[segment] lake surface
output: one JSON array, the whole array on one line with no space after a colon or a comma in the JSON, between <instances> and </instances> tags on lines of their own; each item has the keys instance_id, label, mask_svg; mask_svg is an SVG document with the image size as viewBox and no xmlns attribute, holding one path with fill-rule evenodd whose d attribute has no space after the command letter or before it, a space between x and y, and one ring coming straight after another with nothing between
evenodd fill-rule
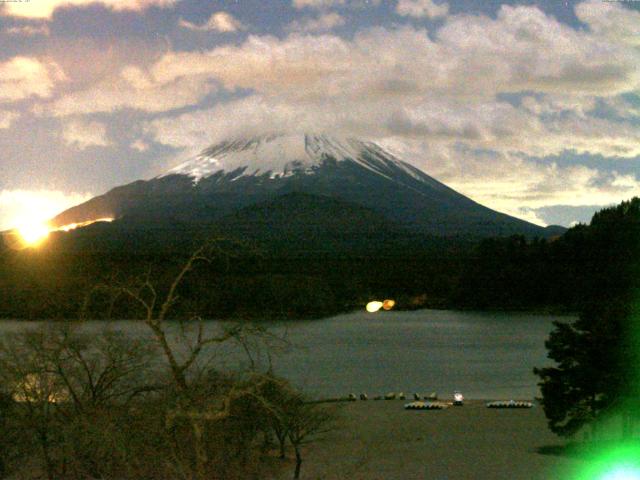
<instances>
[{"instance_id":1,"label":"lake surface","mask_svg":"<svg viewBox=\"0 0 640 480\"><path fill-rule=\"evenodd\" d=\"M352 313L321 320L275 323L268 326L275 334L286 337L292 346L285 351L280 351L271 359L277 373L287 378L313 396L330 397L365 392L370 396L392 392L404 392L408 396L415 392L426 394L436 391L442 397L449 397L454 390L460 390L469 398L493 399L498 398L530 399L539 394L537 379L532 372L533 367L549 365L544 344L552 327L552 320L571 321L572 317L511 313L492 313L422 310L411 312ZM136 336L149 334L141 322L119 321L111 323L112 327ZM217 350L214 364L232 367L238 364L238 354L227 349ZM0 334L25 328L25 323L4 321L0 326ZM99 329L105 322L90 322L87 328ZM206 328L213 330L220 326L219 322L209 321Z\"/></svg>"},{"instance_id":2,"label":"lake surface","mask_svg":"<svg viewBox=\"0 0 640 480\"><path fill-rule=\"evenodd\" d=\"M293 344L302 347L276 360L277 371L312 393L331 395L366 392L371 396L388 392L423 393L437 392L441 395L450 395L455 390L460 390L469 398L531 398L538 395L537 378L532 372L533 367L550 365L544 344L552 327L552 320L571 321L571 317L555 317L540 315L505 313L488 313L423 310L411 312L388 312L376 314L356 313L313 322L301 322L289 326L289 337Z\"/></svg>"}]
</instances>

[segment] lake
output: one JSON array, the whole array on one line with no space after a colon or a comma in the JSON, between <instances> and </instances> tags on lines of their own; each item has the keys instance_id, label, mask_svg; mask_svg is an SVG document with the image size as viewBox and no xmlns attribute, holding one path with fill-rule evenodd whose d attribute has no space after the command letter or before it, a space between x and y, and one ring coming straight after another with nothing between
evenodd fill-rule
<instances>
[{"instance_id":1,"label":"lake","mask_svg":"<svg viewBox=\"0 0 640 480\"><path fill-rule=\"evenodd\" d=\"M469 398L499 398L530 399L538 394L537 379L532 372L533 367L549 365L544 344L552 327L552 320L570 321L574 318L518 313L487 313L431 310L408 312L353 313L320 320L273 323L268 327L279 336L286 336L292 347L273 355L272 361L276 371L313 396L330 397L365 392L371 397L389 392L405 392L408 396L415 392L426 394L436 391L442 396L450 396L454 390L460 390ZM149 334L142 322L118 321L110 325L136 336ZM227 348L216 351L215 363L234 369L238 364L238 355ZM4 333L21 329L30 324L5 320L0 326L0 332ZM90 321L87 328L96 329L106 323ZM219 326L219 322L209 321L206 328L212 330Z\"/></svg>"},{"instance_id":2,"label":"lake","mask_svg":"<svg viewBox=\"0 0 640 480\"><path fill-rule=\"evenodd\" d=\"M515 313L492 313L423 310L414 312L354 313L317 321L306 321L288 325L289 340L298 348L275 360L276 370L313 394L330 396L366 392L371 396L388 392L423 393L437 392L441 395L451 395L454 390L460 390L469 398L515 398L530 399L538 395L537 378L532 372L533 366L545 366L550 364L544 344L552 328L552 320L570 321L574 318Z\"/></svg>"}]
</instances>

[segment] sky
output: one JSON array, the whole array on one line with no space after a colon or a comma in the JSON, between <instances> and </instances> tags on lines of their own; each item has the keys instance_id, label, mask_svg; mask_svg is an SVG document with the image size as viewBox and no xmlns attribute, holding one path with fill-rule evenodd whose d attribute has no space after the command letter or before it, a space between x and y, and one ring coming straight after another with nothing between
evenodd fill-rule
<instances>
[{"instance_id":1,"label":"sky","mask_svg":"<svg viewBox=\"0 0 640 480\"><path fill-rule=\"evenodd\" d=\"M0 230L12 227L27 211L49 216L119 185L160 175L220 140L277 131L335 133L373 140L453 188L487 206L542 225L587 222L596 210L640 194L640 1L603 1L395 0L0 0Z\"/></svg>"}]
</instances>

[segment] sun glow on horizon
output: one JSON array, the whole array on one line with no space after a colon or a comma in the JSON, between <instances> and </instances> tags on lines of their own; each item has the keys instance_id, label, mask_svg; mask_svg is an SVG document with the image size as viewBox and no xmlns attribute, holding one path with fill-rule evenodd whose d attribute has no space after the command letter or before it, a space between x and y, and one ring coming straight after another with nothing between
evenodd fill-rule
<instances>
[{"instance_id":1,"label":"sun glow on horizon","mask_svg":"<svg viewBox=\"0 0 640 480\"><path fill-rule=\"evenodd\" d=\"M25 247L32 247L40 245L49 236L51 229L47 223L43 221L30 219L22 222L15 229Z\"/></svg>"},{"instance_id":2,"label":"sun glow on horizon","mask_svg":"<svg viewBox=\"0 0 640 480\"><path fill-rule=\"evenodd\" d=\"M25 218L18 222L15 227L10 230L10 237L14 237L8 243L11 248L17 249L34 248L39 246L47 240L51 233L56 232L67 232L99 222L111 222L115 219L111 217L105 217L93 220L69 224L57 227L52 226L49 221L40 219L35 216L31 218Z\"/></svg>"},{"instance_id":3,"label":"sun glow on horizon","mask_svg":"<svg viewBox=\"0 0 640 480\"><path fill-rule=\"evenodd\" d=\"M93 197L91 193L85 193L65 192L57 190L14 190L0 189L0 230L2 239L9 248L18 250L37 247L43 244L54 230L58 228L59 224L55 224L50 221L61 213L75 205L79 205Z\"/></svg>"}]
</instances>

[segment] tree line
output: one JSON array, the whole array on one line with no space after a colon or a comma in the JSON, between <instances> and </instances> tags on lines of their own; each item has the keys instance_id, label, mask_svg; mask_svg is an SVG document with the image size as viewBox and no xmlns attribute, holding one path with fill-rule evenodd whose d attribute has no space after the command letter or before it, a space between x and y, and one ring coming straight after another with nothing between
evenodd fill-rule
<instances>
[{"instance_id":1,"label":"tree line","mask_svg":"<svg viewBox=\"0 0 640 480\"><path fill-rule=\"evenodd\" d=\"M374 255L307 252L301 256L278 255L258 247L230 241L225 247L227 254L214 262L198 264L180 287L181 303L171 310L174 317L188 318L194 310L207 318L236 319L282 319L317 318L361 308L374 297L394 298L399 309L423 308L532 310L578 312L603 290L617 295L632 281L625 261L631 253L628 240L615 232L629 229L629 219L612 208L596 213L590 225L577 225L554 239L531 239L520 236L479 240L457 238L412 240L405 249L378 252ZM167 250L146 245L144 239L137 239L137 249L92 247L93 240L84 242L82 249L73 243L75 237L62 234L39 248L20 251L5 251L0 257L0 318L46 319L75 318L82 307L87 293L98 283L123 282L149 272L160 290L166 290L195 246L182 243ZM107 305L98 305L91 314L96 318L127 318L145 314L120 298ZM98 232L101 240L106 232Z\"/></svg>"}]
</instances>

